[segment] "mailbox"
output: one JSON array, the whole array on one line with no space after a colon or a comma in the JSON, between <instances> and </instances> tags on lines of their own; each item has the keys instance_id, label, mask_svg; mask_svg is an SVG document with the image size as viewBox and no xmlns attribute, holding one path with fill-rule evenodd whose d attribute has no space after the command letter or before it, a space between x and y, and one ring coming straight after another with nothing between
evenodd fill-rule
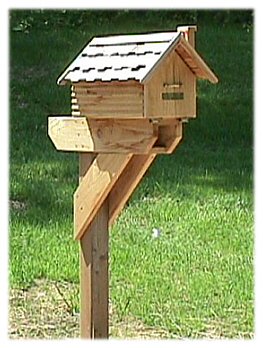
<instances>
[{"instance_id":1,"label":"mailbox","mask_svg":"<svg viewBox=\"0 0 263 348\"><path fill-rule=\"evenodd\" d=\"M183 136L183 121L196 117L196 79L201 78L217 84L218 79L195 49L195 26L178 27L176 31L144 34L97 37L93 38L59 77L58 85L71 85L71 115L51 116L48 120L48 133L57 150L78 152L80 160L79 173L79 185L74 195L74 238L80 241L81 271L80 283L81 293L81 338L108 338L108 228L116 219L135 189L158 154L169 154L175 150Z\"/></svg>"},{"instance_id":2,"label":"mailbox","mask_svg":"<svg viewBox=\"0 0 263 348\"><path fill-rule=\"evenodd\" d=\"M196 117L196 79L199 78L208 80L213 83L217 83L217 78L197 52L193 46L189 43L188 38L181 30L172 32L152 33L140 35L128 35L101 37L93 38L57 80L60 85L71 84L71 91L72 115L102 118L189 118Z\"/></svg>"}]
</instances>

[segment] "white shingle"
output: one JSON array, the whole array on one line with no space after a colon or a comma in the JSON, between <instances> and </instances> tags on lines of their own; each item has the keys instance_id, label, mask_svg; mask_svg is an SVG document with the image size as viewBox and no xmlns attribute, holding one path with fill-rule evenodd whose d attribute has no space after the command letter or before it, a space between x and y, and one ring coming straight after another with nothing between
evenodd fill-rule
<instances>
[{"instance_id":1,"label":"white shingle","mask_svg":"<svg viewBox=\"0 0 263 348\"><path fill-rule=\"evenodd\" d=\"M107 81L116 80L124 81L130 79L142 81L148 73L171 46L176 42L181 33L173 32L159 33L140 35L127 35L96 38L92 39L75 60L71 63L58 80L58 84L68 81L73 82L84 81L91 82L97 80Z\"/></svg>"}]
</instances>

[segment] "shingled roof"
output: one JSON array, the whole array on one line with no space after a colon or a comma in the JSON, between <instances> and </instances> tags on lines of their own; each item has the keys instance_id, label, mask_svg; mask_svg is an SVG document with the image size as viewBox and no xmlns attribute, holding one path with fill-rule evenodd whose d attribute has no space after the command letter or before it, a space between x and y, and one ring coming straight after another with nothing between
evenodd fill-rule
<instances>
[{"instance_id":1,"label":"shingled roof","mask_svg":"<svg viewBox=\"0 0 263 348\"><path fill-rule=\"evenodd\" d=\"M128 35L101 37L96 37L92 39L72 63L68 67L58 79L57 83L62 85L68 82L75 83L83 81L87 82L102 81L119 81L136 80L143 83L151 72L164 57L174 48L180 45L181 49L184 47L184 53L182 58L197 77L209 79L212 82L216 82L212 72L197 53L185 39L180 32L164 32L160 33L154 33L139 35ZM178 51L179 56L181 51Z\"/></svg>"}]
</instances>

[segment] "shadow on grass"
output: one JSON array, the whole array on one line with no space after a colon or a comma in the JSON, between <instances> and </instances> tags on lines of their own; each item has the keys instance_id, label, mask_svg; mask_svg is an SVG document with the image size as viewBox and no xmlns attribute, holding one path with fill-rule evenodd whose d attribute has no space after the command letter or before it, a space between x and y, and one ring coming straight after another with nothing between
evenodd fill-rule
<instances>
[{"instance_id":1,"label":"shadow on grass","mask_svg":"<svg viewBox=\"0 0 263 348\"><path fill-rule=\"evenodd\" d=\"M78 183L78 163L73 155L70 157L72 161L66 161L64 156L56 158L56 156L51 159L49 156L44 157L42 152L42 158L38 160L30 158L29 162L21 168L21 173L16 173L11 177L10 204L13 200L25 204L25 209L22 211L15 209L11 209L11 218L16 217L31 225L40 227L53 222L59 223L69 219L73 220L73 195Z\"/></svg>"}]
</instances>

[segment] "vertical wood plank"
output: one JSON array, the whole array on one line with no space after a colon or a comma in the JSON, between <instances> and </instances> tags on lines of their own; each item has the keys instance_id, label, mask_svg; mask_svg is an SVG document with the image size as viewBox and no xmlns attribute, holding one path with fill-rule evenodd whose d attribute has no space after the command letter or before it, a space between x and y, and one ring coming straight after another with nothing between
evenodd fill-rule
<instances>
[{"instance_id":1,"label":"vertical wood plank","mask_svg":"<svg viewBox=\"0 0 263 348\"><path fill-rule=\"evenodd\" d=\"M108 300L109 296L108 289L108 240L108 201L107 199L100 209L91 227L93 229L92 258L92 263L93 267L92 274L92 283L93 299L92 306L93 310L92 314L93 318L93 338L97 338L104 339L108 338Z\"/></svg>"},{"instance_id":2,"label":"vertical wood plank","mask_svg":"<svg viewBox=\"0 0 263 348\"><path fill-rule=\"evenodd\" d=\"M89 231L92 233L85 233L83 237L80 241L80 334L81 338L92 338L93 334L92 321L92 290L91 286L92 282L92 248L93 232ZM79 181L81 181L87 171L93 160L95 156L92 154L79 154Z\"/></svg>"},{"instance_id":3,"label":"vertical wood plank","mask_svg":"<svg viewBox=\"0 0 263 348\"><path fill-rule=\"evenodd\" d=\"M171 117L175 118L188 117L196 117L195 83L196 77L185 63L183 59L178 55L176 51L173 51L165 58L163 63L156 71L154 75L145 85L145 93L144 100L145 98L144 109L145 117L151 118L152 117L161 117L165 118ZM183 99L171 99L169 100L163 99L163 93L183 93ZM169 87L169 85L175 85L179 83L179 87Z\"/></svg>"},{"instance_id":4,"label":"vertical wood plank","mask_svg":"<svg viewBox=\"0 0 263 348\"><path fill-rule=\"evenodd\" d=\"M91 339L98 338L108 338L108 203L107 199L98 212L92 224L90 225L88 233L84 233L80 241L80 332L81 338L87 338ZM95 156L90 154L80 154L79 179L81 181L91 164Z\"/></svg>"},{"instance_id":5,"label":"vertical wood plank","mask_svg":"<svg viewBox=\"0 0 263 348\"><path fill-rule=\"evenodd\" d=\"M92 246L93 234L90 230L90 233L85 233L83 237L80 241L80 334L81 338L93 338L93 329L92 320L93 322L92 313Z\"/></svg>"}]
</instances>

